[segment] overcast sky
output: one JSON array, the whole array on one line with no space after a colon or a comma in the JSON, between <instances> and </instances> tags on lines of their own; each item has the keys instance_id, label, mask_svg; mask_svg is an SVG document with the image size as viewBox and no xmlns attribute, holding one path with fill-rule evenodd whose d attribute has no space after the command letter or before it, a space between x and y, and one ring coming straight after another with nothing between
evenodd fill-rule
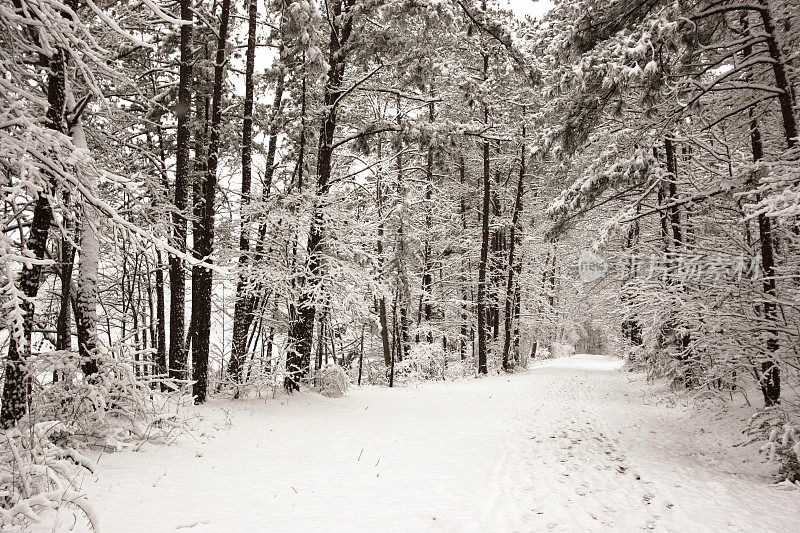
<instances>
[{"instance_id":1,"label":"overcast sky","mask_svg":"<svg viewBox=\"0 0 800 533\"><path fill-rule=\"evenodd\" d=\"M526 15L530 15L533 17L537 17L543 14L553 6L552 0L500 0L503 2L507 3L520 19Z\"/></svg>"}]
</instances>

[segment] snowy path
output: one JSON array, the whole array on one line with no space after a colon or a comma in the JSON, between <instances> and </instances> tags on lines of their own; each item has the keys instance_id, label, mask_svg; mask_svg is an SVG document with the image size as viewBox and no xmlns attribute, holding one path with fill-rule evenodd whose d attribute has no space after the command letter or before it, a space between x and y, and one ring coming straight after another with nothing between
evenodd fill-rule
<instances>
[{"instance_id":1,"label":"snowy path","mask_svg":"<svg viewBox=\"0 0 800 533\"><path fill-rule=\"evenodd\" d=\"M544 362L524 373L448 383L428 383L416 388L352 390L344 399L328 399L312 393L266 401L216 402L199 409L209 429L196 441L185 437L170 447L148 447L139 453L126 452L100 457L97 475L83 483L107 532L390 531L574 531L578 530L743 531L800 531L800 491L781 491L765 483L741 457L750 451L723 445L690 412L649 401L642 379L616 370L619 362L599 356L577 356Z\"/></svg>"}]
</instances>

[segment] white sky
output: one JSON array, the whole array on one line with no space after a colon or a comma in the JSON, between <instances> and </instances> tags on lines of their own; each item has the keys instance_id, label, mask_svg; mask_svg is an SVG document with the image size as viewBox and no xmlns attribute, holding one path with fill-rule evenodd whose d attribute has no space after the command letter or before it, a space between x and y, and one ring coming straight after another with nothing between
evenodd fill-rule
<instances>
[{"instance_id":1,"label":"white sky","mask_svg":"<svg viewBox=\"0 0 800 533\"><path fill-rule=\"evenodd\" d=\"M501 3L509 5L512 11L520 18L522 18L527 15L537 18L553 7L553 0L501 0Z\"/></svg>"}]
</instances>

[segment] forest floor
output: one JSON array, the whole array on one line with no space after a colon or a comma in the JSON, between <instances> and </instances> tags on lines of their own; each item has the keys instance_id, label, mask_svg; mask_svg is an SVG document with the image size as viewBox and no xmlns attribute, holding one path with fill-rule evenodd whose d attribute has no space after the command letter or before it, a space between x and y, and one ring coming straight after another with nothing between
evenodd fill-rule
<instances>
[{"instance_id":1,"label":"forest floor","mask_svg":"<svg viewBox=\"0 0 800 533\"><path fill-rule=\"evenodd\" d=\"M86 476L83 485L106 532L407 531L566 531L614 529L620 531L800 531L800 491L772 485L754 447L731 447L740 440L745 410L697 409L673 393L645 384L642 375L620 371L620 360L600 356L582 355L536 363L526 372L450 382L433 382L393 389L373 387L353 388L345 398L331 399L310 392L264 400L214 401L195 409L198 430L193 437L183 435L171 446L146 446L138 451L99 456L96 476Z\"/></svg>"}]
</instances>

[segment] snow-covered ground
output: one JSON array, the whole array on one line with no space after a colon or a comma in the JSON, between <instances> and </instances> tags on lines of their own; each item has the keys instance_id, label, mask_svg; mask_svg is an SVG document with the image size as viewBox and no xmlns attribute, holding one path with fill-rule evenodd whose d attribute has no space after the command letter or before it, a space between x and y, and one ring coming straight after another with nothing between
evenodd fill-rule
<instances>
[{"instance_id":1,"label":"snow-covered ground","mask_svg":"<svg viewBox=\"0 0 800 533\"><path fill-rule=\"evenodd\" d=\"M651 529L666 531L800 531L800 490L780 490L769 483L751 448L732 448L733 424L666 401L636 375L620 371L618 360L599 356L583 355L537 363L525 373L393 389L369 387L350 391L345 398L330 399L311 392L265 400L215 401L196 410L204 419L195 437L184 436L171 446L147 446L139 451L100 456L96 476L84 479L84 486L106 532L407 531L567 531L612 529L624 531Z\"/></svg>"}]
</instances>

